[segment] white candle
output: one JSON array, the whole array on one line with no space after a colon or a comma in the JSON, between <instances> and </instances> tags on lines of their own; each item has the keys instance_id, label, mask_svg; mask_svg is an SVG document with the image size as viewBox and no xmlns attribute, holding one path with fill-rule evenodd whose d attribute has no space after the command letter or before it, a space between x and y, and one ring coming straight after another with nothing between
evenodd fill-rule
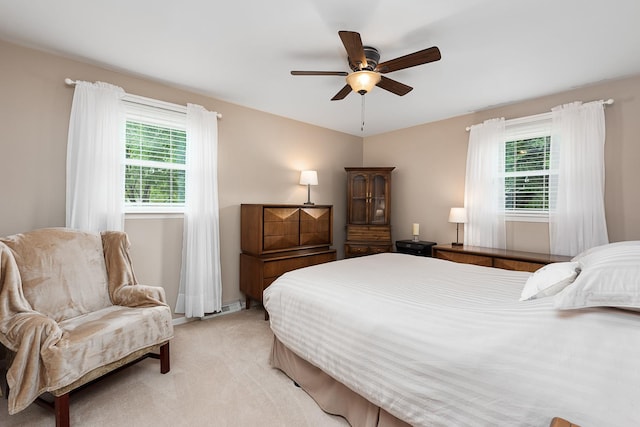
<instances>
[{"instance_id":1,"label":"white candle","mask_svg":"<svg viewBox=\"0 0 640 427\"><path fill-rule=\"evenodd\" d=\"M419 235L419 225L418 223L414 223L412 229L412 234L415 235Z\"/></svg>"}]
</instances>

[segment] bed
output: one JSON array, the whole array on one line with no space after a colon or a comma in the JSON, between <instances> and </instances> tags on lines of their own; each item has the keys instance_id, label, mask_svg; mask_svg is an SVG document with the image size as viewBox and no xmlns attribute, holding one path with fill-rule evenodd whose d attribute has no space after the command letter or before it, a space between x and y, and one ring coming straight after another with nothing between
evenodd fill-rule
<instances>
[{"instance_id":1,"label":"bed","mask_svg":"<svg viewBox=\"0 0 640 427\"><path fill-rule=\"evenodd\" d=\"M274 335L271 362L306 390L326 412L343 415L353 426L548 426L553 417L561 417L581 426L640 426L640 327L640 313L617 308L640 306L640 292L625 285L624 292L637 292L626 300L615 294L608 305L593 284L601 285L603 275L618 282L619 277L602 268L600 258L620 260L620 254L590 255L569 265L576 274L547 284L531 300L519 301L527 287L543 274L504 270L394 253L386 253L303 268L286 273L265 290L264 301ZM640 276L640 243L621 249L634 254L624 256L623 280L637 281ZM584 286L588 296L569 294ZM611 290L605 286L604 294L611 296Z\"/></svg>"}]
</instances>

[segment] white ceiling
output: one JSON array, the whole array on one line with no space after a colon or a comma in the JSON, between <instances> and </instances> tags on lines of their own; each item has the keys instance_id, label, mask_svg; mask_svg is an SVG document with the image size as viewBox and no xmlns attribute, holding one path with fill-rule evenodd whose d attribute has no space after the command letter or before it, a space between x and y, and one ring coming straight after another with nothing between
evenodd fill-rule
<instances>
[{"instance_id":1,"label":"white ceiling","mask_svg":"<svg viewBox=\"0 0 640 427\"><path fill-rule=\"evenodd\" d=\"M107 1L65 0L0 0L0 38L167 83L230 102L355 135L367 136L523 100L601 81L640 73L640 0L225 0L111 0ZM365 131L360 130L361 96L353 92L342 101L329 101L345 84L342 76L291 76L289 70L349 71L344 49L337 30L359 31L364 44L376 47L381 52L381 62L436 45L441 49L442 60L386 75L415 88L403 98L377 88L365 96ZM87 76L67 76L76 80Z\"/></svg>"}]
</instances>

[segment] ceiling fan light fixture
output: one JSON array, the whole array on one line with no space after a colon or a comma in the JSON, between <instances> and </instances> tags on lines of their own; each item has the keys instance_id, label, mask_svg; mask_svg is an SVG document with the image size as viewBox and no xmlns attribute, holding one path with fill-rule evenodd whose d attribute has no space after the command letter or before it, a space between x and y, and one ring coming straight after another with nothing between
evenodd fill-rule
<instances>
[{"instance_id":1,"label":"ceiling fan light fixture","mask_svg":"<svg viewBox=\"0 0 640 427\"><path fill-rule=\"evenodd\" d=\"M362 95L368 93L381 79L381 75L373 71L363 70L350 73L346 78L346 82L352 89L354 91Z\"/></svg>"}]
</instances>

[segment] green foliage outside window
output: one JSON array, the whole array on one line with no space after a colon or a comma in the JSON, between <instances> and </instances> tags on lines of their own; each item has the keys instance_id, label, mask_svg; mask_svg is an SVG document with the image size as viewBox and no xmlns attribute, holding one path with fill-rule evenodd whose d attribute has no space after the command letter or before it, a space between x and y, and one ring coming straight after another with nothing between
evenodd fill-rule
<instances>
[{"instance_id":1,"label":"green foliage outside window","mask_svg":"<svg viewBox=\"0 0 640 427\"><path fill-rule=\"evenodd\" d=\"M507 142L505 146L505 209L513 211L547 211L549 206L548 190L549 184L550 136L541 137Z\"/></svg>"},{"instance_id":2,"label":"green foliage outside window","mask_svg":"<svg viewBox=\"0 0 640 427\"><path fill-rule=\"evenodd\" d=\"M174 129L132 121L126 121L126 128L125 193L125 203L138 205L145 204L184 204L185 196L185 166L186 134L184 130Z\"/></svg>"}]
</instances>

